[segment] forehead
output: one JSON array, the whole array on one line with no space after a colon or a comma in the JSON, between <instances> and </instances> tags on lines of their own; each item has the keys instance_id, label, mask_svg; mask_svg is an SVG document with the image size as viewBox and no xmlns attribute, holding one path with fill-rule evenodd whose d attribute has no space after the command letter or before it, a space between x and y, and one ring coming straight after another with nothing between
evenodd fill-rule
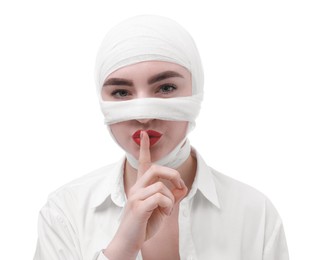
<instances>
[{"instance_id":1,"label":"forehead","mask_svg":"<svg viewBox=\"0 0 318 260\"><path fill-rule=\"evenodd\" d=\"M161 61L143 61L145 62L141 62L125 66L116 70L108 75L106 79L105 80L112 77L129 78L140 77L144 77L146 78L153 75L166 71L174 71L180 74L186 79L192 80L191 79L191 74L189 70L182 66L178 64L169 62Z\"/></svg>"}]
</instances>

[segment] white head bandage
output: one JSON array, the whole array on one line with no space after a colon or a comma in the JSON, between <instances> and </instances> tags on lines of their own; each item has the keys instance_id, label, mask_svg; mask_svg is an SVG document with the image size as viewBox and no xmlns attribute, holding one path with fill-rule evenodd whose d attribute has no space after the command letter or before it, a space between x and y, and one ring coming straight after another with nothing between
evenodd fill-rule
<instances>
[{"instance_id":1,"label":"white head bandage","mask_svg":"<svg viewBox=\"0 0 318 260\"><path fill-rule=\"evenodd\" d=\"M147 15L143 15L128 19L116 26L108 32L103 41L97 55L96 66L96 74L97 92L102 111L107 125L124 121L129 120L151 118L176 121L188 121L190 124L190 130L194 127L196 118L199 112L203 94L203 72L200 57L194 42L192 38L186 30L173 20L164 17ZM192 96L171 98L143 98L124 101L103 101L102 96L102 88L106 78L114 71L123 67L143 61L163 61L175 63L184 67L190 71L192 78ZM156 162L160 164L175 168L182 164L188 156L190 152L190 144L185 138L170 154ZM137 159L127 153L127 157L132 166L136 168L138 164ZM183 151L186 150L187 154Z\"/></svg>"}]
</instances>

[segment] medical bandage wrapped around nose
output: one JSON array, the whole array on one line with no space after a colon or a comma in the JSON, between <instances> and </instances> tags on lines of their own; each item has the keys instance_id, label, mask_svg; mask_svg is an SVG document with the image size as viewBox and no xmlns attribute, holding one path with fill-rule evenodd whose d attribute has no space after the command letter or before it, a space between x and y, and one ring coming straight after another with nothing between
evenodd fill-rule
<instances>
[{"instance_id":1,"label":"medical bandage wrapped around nose","mask_svg":"<svg viewBox=\"0 0 318 260\"><path fill-rule=\"evenodd\" d=\"M195 125L195 120L199 113L203 94L203 72L200 57L195 44L192 38L186 30L173 20L164 17L147 15L143 15L128 19L116 26L108 32L103 41L97 55L96 66L96 75L97 92L101 108L107 125L129 120L142 119L157 119L175 121L189 121L189 131L193 129ZM102 87L107 77L113 72L123 67L145 61L162 61L175 63L184 67L191 72L192 82L192 95L186 97L164 98L141 98L123 101L104 101L102 98ZM185 136L182 142L169 154L156 163L174 168L176 168L183 163L190 153L190 145ZM137 158L127 153L127 158L133 167L137 168L138 164Z\"/></svg>"}]
</instances>

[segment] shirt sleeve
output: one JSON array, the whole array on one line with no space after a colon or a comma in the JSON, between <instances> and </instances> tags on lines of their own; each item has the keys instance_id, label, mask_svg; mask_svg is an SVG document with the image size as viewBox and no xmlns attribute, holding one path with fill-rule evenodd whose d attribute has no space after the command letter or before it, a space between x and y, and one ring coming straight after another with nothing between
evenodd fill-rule
<instances>
[{"instance_id":1,"label":"shirt sleeve","mask_svg":"<svg viewBox=\"0 0 318 260\"><path fill-rule=\"evenodd\" d=\"M74 228L63 214L63 213L52 201L48 201L48 202L41 210L39 215L38 224L38 237L37 246L34 258L34 260L82 260L78 241L76 237Z\"/></svg>"},{"instance_id":2,"label":"shirt sleeve","mask_svg":"<svg viewBox=\"0 0 318 260\"><path fill-rule=\"evenodd\" d=\"M284 230L283 225L281 219L273 205L268 201L267 204L267 229L263 254L263 260L289 260L289 256L287 244Z\"/></svg>"}]
</instances>

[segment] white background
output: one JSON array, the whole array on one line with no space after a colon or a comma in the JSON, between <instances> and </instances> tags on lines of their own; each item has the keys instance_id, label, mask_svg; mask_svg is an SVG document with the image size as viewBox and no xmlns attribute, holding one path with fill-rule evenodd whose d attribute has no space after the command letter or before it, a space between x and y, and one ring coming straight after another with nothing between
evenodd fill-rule
<instances>
[{"instance_id":1,"label":"white background","mask_svg":"<svg viewBox=\"0 0 318 260\"><path fill-rule=\"evenodd\" d=\"M318 168L318 14L317 1L270 0L266 1L207 1L203 4L198 1L91 1L49 1L2 1L0 5L0 166L0 198L1 212L0 230L1 242L0 259L32 259L36 245L38 212L45 202L49 193L69 181L104 165L115 161L123 154L109 136L98 106L93 75L95 56L100 43L106 31L118 22L133 15L146 13L166 15L176 20L189 30L195 39L200 50L205 70L205 99L196 130L190 135L190 140L212 167L263 192L271 199L283 219L290 252L291 259L318 259L317 246L318 220L317 202L318 196L317 180Z\"/></svg>"}]
</instances>

